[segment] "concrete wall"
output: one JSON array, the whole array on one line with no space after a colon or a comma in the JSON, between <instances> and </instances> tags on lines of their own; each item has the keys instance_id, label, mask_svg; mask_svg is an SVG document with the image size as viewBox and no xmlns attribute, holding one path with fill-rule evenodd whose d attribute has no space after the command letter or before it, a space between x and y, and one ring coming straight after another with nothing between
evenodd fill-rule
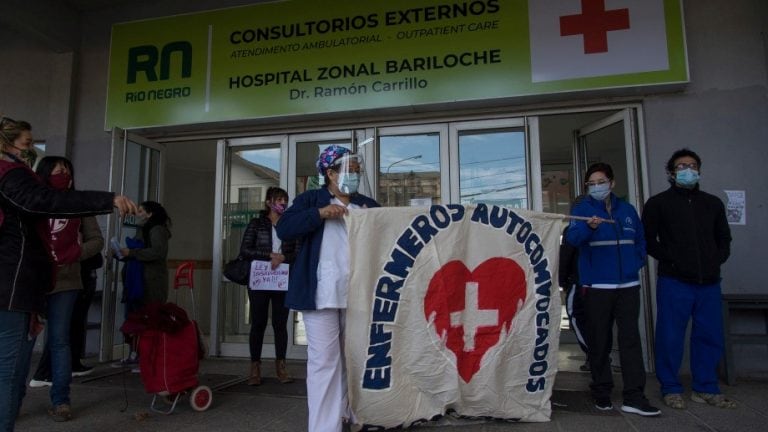
<instances>
[{"instance_id":1,"label":"concrete wall","mask_svg":"<svg viewBox=\"0 0 768 432\"><path fill-rule=\"evenodd\" d=\"M716 0L700 1L685 1L685 12L691 81L684 93L646 98L644 103L648 157L648 172L652 195L667 188L664 167L672 152L680 147L689 147L702 156L701 188L726 200L724 190L745 190L747 202L747 226L732 225L733 244L731 257L723 269L723 291L729 293L768 293L768 278L764 271L755 271L765 265L764 257L753 252L763 249L768 242L768 232L763 223L768 219L768 192L761 174L768 165L768 3L763 0L744 0L725 4Z\"/></svg>"}]
</instances>

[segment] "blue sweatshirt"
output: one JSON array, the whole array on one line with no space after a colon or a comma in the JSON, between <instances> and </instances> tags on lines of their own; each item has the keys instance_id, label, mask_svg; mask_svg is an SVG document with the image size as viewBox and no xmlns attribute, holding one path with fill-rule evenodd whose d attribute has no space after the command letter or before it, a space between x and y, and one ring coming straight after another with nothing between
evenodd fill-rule
<instances>
[{"instance_id":1,"label":"blue sweatshirt","mask_svg":"<svg viewBox=\"0 0 768 432\"><path fill-rule=\"evenodd\" d=\"M611 192L611 213L607 211L604 201L598 201L588 196L574 206L571 214L575 216L591 217L596 216L616 222L614 223L603 222L595 229L590 228L586 221L573 219L566 232L566 241L579 248L579 258L578 267L581 286L592 286L596 288L616 288L633 286L639 283L638 271L645 265L646 250L643 226L634 207L619 199Z\"/></svg>"}]
</instances>

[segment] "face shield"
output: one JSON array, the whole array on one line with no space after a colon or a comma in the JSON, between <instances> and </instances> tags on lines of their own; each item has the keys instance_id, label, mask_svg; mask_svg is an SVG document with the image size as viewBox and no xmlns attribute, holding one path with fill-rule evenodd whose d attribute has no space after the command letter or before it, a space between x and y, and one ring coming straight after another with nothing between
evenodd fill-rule
<instances>
[{"instance_id":1,"label":"face shield","mask_svg":"<svg viewBox=\"0 0 768 432\"><path fill-rule=\"evenodd\" d=\"M362 155L348 153L335 161L330 169L334 170L338 175L337 180L339 192L345 195L351 195L362 191L366 191L370 190L367 183L367 178L364 174L364 165Z\"/></svg>"}]
</instances>

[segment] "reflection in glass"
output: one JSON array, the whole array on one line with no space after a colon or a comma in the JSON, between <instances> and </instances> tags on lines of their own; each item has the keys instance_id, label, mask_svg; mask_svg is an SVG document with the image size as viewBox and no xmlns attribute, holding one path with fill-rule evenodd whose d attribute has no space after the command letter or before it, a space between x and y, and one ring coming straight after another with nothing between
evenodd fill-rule
<instances>
[{"instance_id":1,"label":"reflection in glass","mask_svg":"<svg viewBox=\"0 0 768 432\"><path fill-rule=\"evenodd\" d=\"M523 130L496 130L492 131L465 131L459 133L459 183L461 204L481 203L517 208L528 208L527 191L527 170L524 135Z\"/></svg>"},{"instance_id":2,"label":"reflection in glass","mask_svg":"<svg viewBox=\"0 0 768 432\"><path fill-rule=\"evenodd\" d=\"M589 165L598 162L602 162L611 165L615 176L615 185L613 191L619 198L627 200L629 193L627 173L628 171L626 160L626 155L624 147L615 143L624 143L624 127L623 123L617 122L582 137L582 145L586 147L587 162L583 172L585 172Z\"/></svg>"},{"instance_id":3,"label":"reflection in glass","mask_svg":"<svg viewBox=\"0 0 768 432\"><path fill-rule=\"evenodd\" d=\"M161 155L160 151L129 140L126 145L123 193L137 203L143 202L148 200L157 201L159 196ZM139 226L134 216L128 215L123 220L119 241L123 245L126 237L135 237ZM125 306L119 294L115 298L115 317L121 317L125 316L124 310ZM122 341L122 333L119 325L115 325L113 333L113 341ZM117 293L123 292L123 284L122 277L117 277Z\"/></svg>"},{"instance_id":4,"label":"reflection in glass","mask_svg":"<svg viewBox=\"0 0 768 432\"><path fill-rule=\"evenodd\" d=\"M224 206L223 254L225 262L237 257L244 232L248 224L264 207L267 188L280 185L280 161L281 155L279 144L269 146L249 147L239 147L231 148L229 154L229 173ZM250 327L249 304L246 290L241 286L231 283L226 283L223 290L225 311L223 315L224 333L224 342L247 343ZM273 333L271 327L268 327L265 336L265 344L273 343Z\"/></svg>"},{"instance_id":5,"label":"reflection in glass","mask_svg":"<svg viewBox=\"0 0 768 432\"><path fill-rule=\"evenodd\" d=\"M323 181L318 174L316 163L319 155L325 148L331 145L338 145L352 150L352 144L350 140L347 139L343 140L336 140L314 141L299 142L296 147L296 195L300 194L307 190L311 190L321 188ZM293 327L292 331L294 345L307 345L303 321L300 312L293 311Z\"/></svg>"},{"instance_id":6,"label":"reflection in glass","mask_svg":"<svg viewBox=\"0 0 768 432\"><path fill-rule=\"evenodd\" d=\"M415 206L440 204L440 155L439 151L440 139L437 133L426 134L391 136L381 136L379 142L379 164L378 201L384 206Z\"/></svg>"},{"instance_id":7,"label":"reflection in glass","mask_svg":"<svg viewBox=\"0 0 768 432\"><path fill-rule=\"evenodd\" d=\"M297 195L307 190L319 189L322 185L322 181L317 170L316 163L321 152L327 147L331 145L336 145L347 148L352 149L351 141L347 140L341 141L322 141L302 142L297 145L296 180L296 193Z\"/></svg>"},{"instance_id":8,"label":"reflection in glass","mask_svg":"<svg viewBox=\"0 0 768 432\"><path fill-rule=\"evenodd\" d=\"M570 164L552 164L546 165L542 164L542 204L544 212L552 213L569 214L573 191L573 177L572 169Z\"/></svg>"}]
</instances>

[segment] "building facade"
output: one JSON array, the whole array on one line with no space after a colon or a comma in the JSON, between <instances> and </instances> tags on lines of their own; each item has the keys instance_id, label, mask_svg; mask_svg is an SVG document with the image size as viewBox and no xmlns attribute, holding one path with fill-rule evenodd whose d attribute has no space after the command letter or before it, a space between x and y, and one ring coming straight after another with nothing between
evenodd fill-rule
<instances>
[{"instance_id":1,"label":"building facade","mask_svg":"<svg viewBox=\"0 0 768 432\"><path fill-rule=\"evenodd\" d=\"M768 195L759 174L768 160L768 4L761 0L742 0L726 4L715 0L647 2L662 6L669 22L671 10L679 10L679 36L668 26L667 37L683 47L660 58L653 51L630 53L628 62L641 69L669 60L668 69L682 68L682 78L598 82L575 66L550 66L551 80L582 83L570 88L549 90L535 82L526 90L509 90L480 66L463 75L424 74L433 83L449 82L457 93L410 99L423 78L383 81L391 90L374 94L372 80L369 97L346 98L373 72L366 58L381 59L375 48L397 46L357 40L357 50L342 55L354 78L327 86L272 86L287 94L279 100L264 85L251 97L242 92L218 115L215 96L210 99L212 115L198 118L166 107L168 99L133 105L133 115L115 105L115 97L138 102L144 96L115 88L113 80L121 37L130 39L146 25L151 31L142 36L163 45L163 24L221 14L243 15L246 24L251 10L266 12L277 23L296 23L284 12L309 4L296 0L283 2L221 1L8 1L0 17L0 49L6 65L0 71L0 113L32 122L34 135L47 154L68 155L76 166L78 187L121 190L138 199L161 199L174 220L170 263L195 260L203 306L199 320L211 339L212 352L223 355L247 355L247 312L244 289L223 280L219 267L236 253L244 219L261 208L267 186L280 185L294 195L317 185L313 162L319 147L336 142L364 153L369 192L383 203L397 206L484 202L564 214L579 191L585 165L595 161L611 162L617 172L617 193L638 207L649 197L667 188L664 164L673 151L688 146L703 157L701 188L722 198L732 212L732 255L723 269L723 292L768 294L759 253L768 236L761 222L766 219ZM526 16L507 16L513 23L524 22L534 31L536 2L472 1L417 2L426 10L432 6L464 4L478 15L461 22L492 34L495 11L521 6ZM93 343L103 359L111 358L121 306L107 271L101 304L93 308L101 313L101 331ZM653 350L654 262L643 278L643 332L648 359ZM437 25L403 26L404 30L423 32L414 43L435 43L435 51L476 36L468 31L441 39L424 34ZM748 359L765 355L765 346L737 347L737 369L760 368ZM163 78L162 62L167 58L169 74L184 60L170 48L157 51L158 77ZM295 315L290 356L303 357L301 320ZM736 327L764 329L760 315L745 314L734 317ZM131 226L106 218L101 221L106 234L129 235ZM259 26L234 26L228 37L255 40ZM234 73L222 86L244 86L258 74ZM134 80L148 78L147 52L134 63ZM530 69L546 70L547 59L536 58L535 37L531 36ZM274 71L304 70L285 66L279 56L266 57L250 44L251 55L275 60ZM573 40L587 51L601 49L599 40L588 42L583 30ZM638 2L618 1L600 3L607 12ZM369 28L377 6L365 6L360 12ZM545 1L544 6L560 4L577 11L583 2ZM339 1L348 18L357 16L353 2ZM310 92L304 104L290 105L302 89ZM491 49L471 62L495 62ZM307 11L326 17L321 4ZM395 59L411 58L400 52L386 52ZM608 47L616 31L605 30ZM337 51L327 50L330 65ZM605 75L619 74L606 66Z\"/></svg>"}]
</instances>

